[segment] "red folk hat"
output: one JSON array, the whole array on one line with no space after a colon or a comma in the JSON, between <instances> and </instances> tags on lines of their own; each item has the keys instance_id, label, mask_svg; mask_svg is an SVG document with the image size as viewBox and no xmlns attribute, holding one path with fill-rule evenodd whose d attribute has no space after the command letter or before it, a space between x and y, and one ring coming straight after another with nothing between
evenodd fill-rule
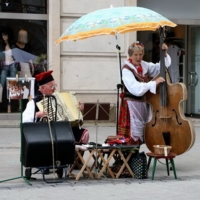
<instances>
[{"instance_id":1,"label":"red folk hat","mask_svg":"<svg viewBox=\"0 0 200 200\"><path fill-rule=\"evenodd\" d=\"M44 72L41 73L35 76L35 77L37 81L40 86L49 82L53 81L54 79L52 75L50 74L54 71L51 70L50 71Z\"/></svg>"}]
</instances>

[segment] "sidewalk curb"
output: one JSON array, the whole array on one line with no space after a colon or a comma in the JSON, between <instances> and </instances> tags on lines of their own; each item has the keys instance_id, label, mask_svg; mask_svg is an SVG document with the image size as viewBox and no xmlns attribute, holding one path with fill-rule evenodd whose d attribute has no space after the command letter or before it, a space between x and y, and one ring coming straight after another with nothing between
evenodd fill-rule
<instances>
[{"instance_id":1,"label":"sidewalk curb","mask_svg":"<svg viewBox=\"0 0 200 200\"><path fill-rule=\"evenodd\" d=\"M18 120L1 120L0 123L0 128L20 128L20 121ZM109 123L101 122L96 123L94 122L85 122L83 125L83 127L94 127L96 126L103 127L107 126L105 127L114 127L117 125L113 122L114 123L110 122L112 123L108 122Z\"/></svg>"}]
</instances>

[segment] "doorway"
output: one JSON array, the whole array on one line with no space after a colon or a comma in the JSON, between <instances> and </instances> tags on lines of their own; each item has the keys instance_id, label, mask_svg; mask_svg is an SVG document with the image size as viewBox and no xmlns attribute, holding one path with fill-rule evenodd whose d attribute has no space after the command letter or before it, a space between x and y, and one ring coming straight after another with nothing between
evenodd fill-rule
<instances>
[{"instance_id":1,"label":"doorway","mask_svg":"<svg viewBox=\"0 0 200 200\"><path fill-rule=\"evenodd\" d=\"M199 96L200 88L200 83L198 79L200 75L200 26L188 25L179 25L176 27L171 29L167 36L169 36L165 40L168 46L168 54L170 54L172 60L172 64L169 69L169 72L173 83L180 82L186 84L187 94L187 100L183 102L183 110L186 116L200 118L200 94ZM147 32L138 32L137 39L145 44L145 51L144 60L149 61L158 62L160 58L159 57L159 45L156 46L157 42L159 42L159 36L157 32L151 32L145 31Z\"/></svg>"},{"instance_id":2,"label":"doorway","mask_svg":"<svg viewBox=\"0 0 200 200\"><path fill-rule=\"evenodd\" d=\"M188 26L188 60L187 64L188 68L188 82L187 86L188 92L187 111L187 114L192 117L200 117L200 94L199 96L200 88L200 83L198 79L198 78L200 74L200 26Z\"/></svg>"}]
</instances>

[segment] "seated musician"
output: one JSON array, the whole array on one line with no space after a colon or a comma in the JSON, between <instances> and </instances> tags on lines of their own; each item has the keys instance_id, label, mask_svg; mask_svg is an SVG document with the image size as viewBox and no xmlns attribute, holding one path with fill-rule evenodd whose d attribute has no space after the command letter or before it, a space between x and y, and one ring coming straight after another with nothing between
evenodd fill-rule
<instances>
[{"instance_id":1,"label":"seated musician","mask_svg":"<svg viewBox=\"0 0 200 200\"><path fill-rule=\"evenodd\" d=\"M48 72L43 72L35 76L37 82L39 86L39 89L36 94L34 99L30 100L27 104L25 111L23 113L23 117L22 121L25 122L29 122L40 121L41 118L47 116L47 112L45 111L40 111L36 104L38 102L42 100L43 99L43 95L52 95L55 91L57 86L52 75L52 72L54 71L46 71ZM77 127L73 127L72 130L77 144L83 144L81 143L87 144L89 140L89 133L87 129L85 129ZM82 104L80 104L80 109L82 108Z\"/></svg>"},{"instance_id":2,"label":"seated musician","mask_svg":"<svg viewBox=\"0 0 200 200\"><path fill-rule=\"evenodd\" d=\"M145 93L148 91L155 94L157 85L158 85L166 80L162 77L158 77L154 80L150 80L157 76L160 72L160 63L156 63L148 62L143 61L144 52L144 48L143 44L138 42L134 42L129 46L128 51L129 58L125 61L122 67L123 92L121 95L122 101L121 100L120 111L118 129L118 135L122 135L130 139L129 144L140 144L144 143L144 131L145 125L149 120L150 107L148 103L145 102ZM161 48L164 52L164 58L165 66L168 67L171 65L171 58L167 53L167 49L168 49L167 45L163 43Z\"/></svg>"}]
</instances>

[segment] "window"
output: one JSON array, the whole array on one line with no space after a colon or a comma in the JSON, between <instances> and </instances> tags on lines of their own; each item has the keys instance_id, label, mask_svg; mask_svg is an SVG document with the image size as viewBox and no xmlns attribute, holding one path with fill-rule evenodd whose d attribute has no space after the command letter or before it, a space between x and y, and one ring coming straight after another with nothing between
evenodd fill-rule
<instances>
[{"instance_id":1,"label":"window","mask_svg":"<svg viewBox=\"0 0 200 200\"><path fill-rule=\"evenodd\" d=\"M1 92L2 101L1 105L0 112L7 112L8 100L6 90L7 92L6 82L6 78L11 77L16 77L16 74L19 74L19 77L25 77L26 75L29 77L33 77L37 74L41 73L42 71L46 70L47 66L47 21L41 20L27 20L5 19L0 19L0 79L0 83L3 88L0 92ZM13 100L11 102L11 112L19 112L19 101ZM24 42L23 46L18 45L19 41L18 37L20 34L28 36L27 42ZM8 35L9 32L9 39L10 37L9 44L10 48L6 50L5 41L5 35ZM35 83L35 92L38 88Z\"/></svg>"},{"instance_id":2,"label":"window","mask_svg":"<svg viewBox=\"0 0 200 200\"><path fill-rule=\"evenodd\" d=\"M42 14L47 14L47 0L0 0L0 12L13 13L25 13Z\"/></svg>"}]
</instances>

